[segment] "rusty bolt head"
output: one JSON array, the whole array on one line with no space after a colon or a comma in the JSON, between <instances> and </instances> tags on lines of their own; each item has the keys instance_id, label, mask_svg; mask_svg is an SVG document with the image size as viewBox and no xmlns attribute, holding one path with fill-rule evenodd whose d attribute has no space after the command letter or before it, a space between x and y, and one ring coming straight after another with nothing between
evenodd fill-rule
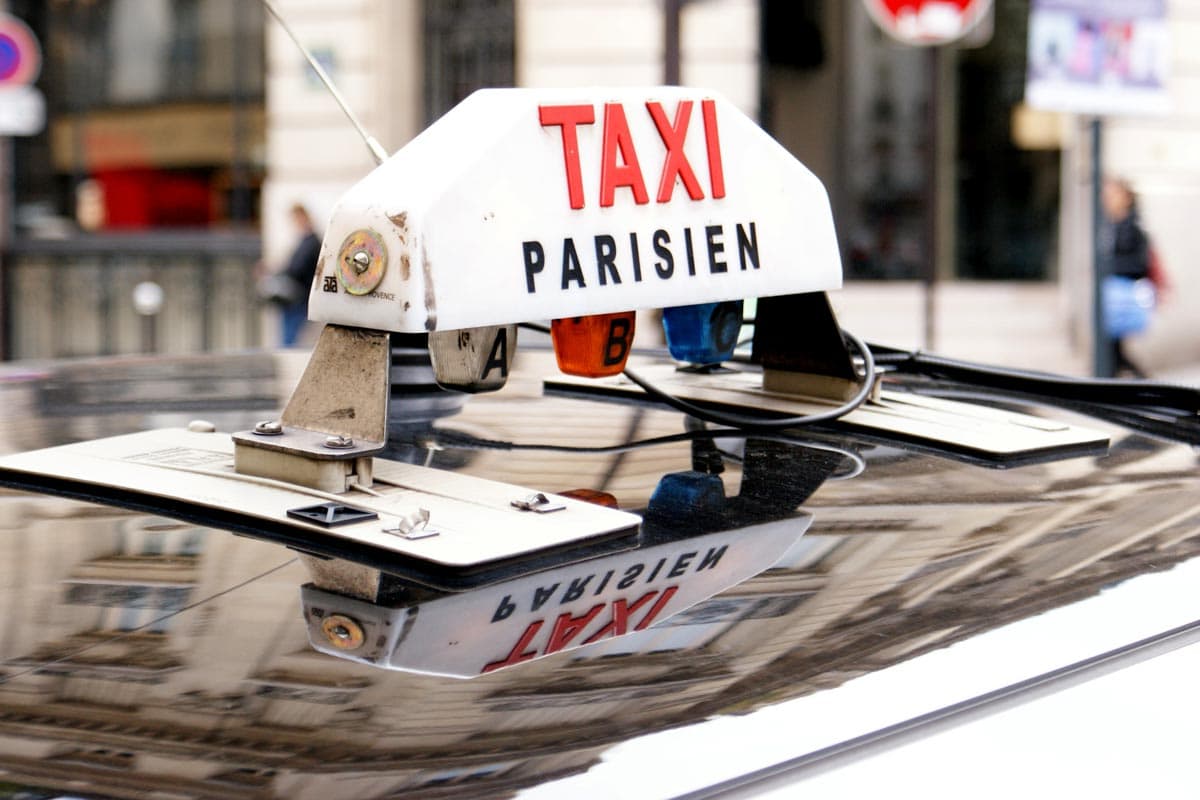
<instances>
[{"instance_id":1,"label":"rusty bolt head","mask_svg":"<svg viewBox=\"0 0 1200 800\"><path fill-rule=\"evenodd\" d=\"M360 229L351 233L342 243L338 251L336 266L338 280L348 294L357 296L366 295L375 290L383 279L387 268L387 250L382 237L375 231L368 229Z\"/></svg>"},{"instance_id":2,"label":"rusty bolt head","mask_svg":"<svg viewBox=\"0 0 1200 800\"><path fill-rule=\"evenodd\" d=\"M361 625L350 617L338 614L332 614L323 620L321 626L322 633L329 644L340 650L353 650L362 646L365 639L365 633Z\"/></svg>"}]
</instances>

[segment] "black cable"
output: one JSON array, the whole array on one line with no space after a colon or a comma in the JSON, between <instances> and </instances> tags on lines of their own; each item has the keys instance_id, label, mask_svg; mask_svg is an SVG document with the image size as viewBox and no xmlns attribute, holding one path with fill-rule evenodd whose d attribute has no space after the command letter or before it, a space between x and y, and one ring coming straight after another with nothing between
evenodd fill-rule
<instances>
[{"instance_id":1,"label":"black cable","mask_svg":"<svg viewBox=\"0 0 1200 800\"><path fill-rule=\"evenodd\" d=\"M1042 372L967 362L922 352L865 343L844 329L842 334L863 356L866 372L860 392L843 406L813 415L778 419L748 417L706 409L669 394L628 369L624 375L654 398L678 410L714 424L760 430L802 426L831 421L859 407L869 396L878 366L897 378L909 376L947 382L951 385L920 386L902 381L899 386L913 392L943 396L971 396L978 399L1047 403L1148 434L1176 441L1200 442L1200 389L1152 381L1071 377ZM548 333L548 327L532 323L521 323L532 330ZM742 324L754 324L754 319L745 319Z\"/></svg>"},{"instance_id":2,"label":"black cable","mask_svg":"<svg viewBox=\"0 0 1200 800\"><path fill-rule=\"evenodd\" d=\"M623 371L624 376L637 385L650 396L678 410L704 421L736 428L759 429L781 429L806 426L835 420L855 410L868 399L873 389L876 375L875 361L870 348L863 340L843 328L840 333L860 352L864 365L864 373L858 392L846 403L823 412L806 415L778 418L751 417L713 410L698 406L661 389L628 368ZM523 322L519 326L542 333L550 333L550 328L539 323Z\"/></svg>"},{"instance_id":3,"label":"black cable","mask_svg":"<svg viewBox=\"0 0 1200 800\"><path fill-rule=\"evenodd\" d=\"M1120 415L1120 410L1111 406L1159 407L1200 415L1200 389L1156 381L1073 377L1044 372L982 364L944 357L918 350L907 350L868 342L878 366L887 367L889 372L945 379L976 387L992 388L1020 394L1023 399L1039 398L1049 401L1073 401L1105 412L1094 416ZM742 324L752 325L754 320L747 317ZM1075 407L1083 413L1092 413L1080 407Z\"/></svg>"},{"instance_id":4,"label":"black cable","mask_svg":"<svg viewBox=\"0 0 1200 800\"><path fill-rule=\"evenodd\" d=\"M1036 393L985 387L978 388L970 384L931 380L926 384L905 384L904 388L911 393L976 402L1035 404L1048 405L1120 426L1142 434L1170 441L1195 444L1200 442L1200 417L1191 412L1133 405L1090 403Z\"/></svg>"},{"instance_id":5,"label":"black cable","mask_svg":"<svg viewBox=\"0 0 1200 800\"><path fill-rule=\"evenodd\" d=\"M948 379L973 386L1036 394L1051 399L1075 401L1096 405L1138 406L1168 408L1194 413L1200 412L1200 389L1157 382L1119 379L1079 378L1040 372L972 363L916 351L909 351L870 344L878 363L898 373Z\"/></svg>"},{"instance_id":6,"label":"black cable","mask_svg":"<svg viewBox=\"0 0 1200 800\"><path fill-rule=\"evenodd\" d=\"M870 347L855 335L844 329L840 332L859 352L863 358L864 372L858 392L847 402L829 410L807 415L779 418L750 417L707 409L679 398L655 386L645 379L628 369L623 372L625 376L652 397L678 410L708 422L737 428L758 429L781 429L805 426L836 420L855 410L868 399L873 389L876 375L875 361Z\"/></svg>"},{"instance_id":7,"label":"black cable","mask_svg":"<svg viewBox=\"0 0 1200 800\"><path fill-rule=\"evenodd\" d=\"M898 380L898 387L914 393L989 402L1013 402L1048 405L1081 414L1164 440L1200 444L1200 390L1185 386L1139 380L1079 378L1027 370L971 363L915 351L890 348L872 344L879 365Z\"/></svg>"},{"instance_id":8,"label":"black cable","mask_svg":"<svg viewBox=\"0 0 1200 800\"><path fill-rule=\"evenodd\" d=\"M830 452L840 455L852 462L854 467L843 475L837 475L832 479L843 479L858 476L867 467L863 456L845 447L773 433L759 433L735 428L731 429L698 429L612 445L591 446L526 443L487 439L463 432L450 430L437 430L435 441L415 442L422 446L435 446L460 449L551 452L563 453L608 454L628 452L660 445L706 439L757 439ZM733 454L721 451L732 458Z\"/></svg>"}]
</instances>

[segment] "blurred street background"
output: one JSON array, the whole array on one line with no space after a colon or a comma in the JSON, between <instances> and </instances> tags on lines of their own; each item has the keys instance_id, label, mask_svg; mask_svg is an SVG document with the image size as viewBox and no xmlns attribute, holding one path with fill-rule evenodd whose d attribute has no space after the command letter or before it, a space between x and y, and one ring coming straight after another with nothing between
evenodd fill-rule
<instances>
[{"instance_id":1,"label":"blurred street background","mask_svg":"<svg viewBox=\"0 0 1200 800\"><path fill-rule=\"evenodd\" d=\"M884 34L864 2L836 0L278 0L280 9L377 139L393 152L471 92L485 86L641 85L676 82L717 90L755 118L826 184L841 242L846 286L832 297L844 325L873 341L995 363L1090 375L1093 363L1094 192L1097 169L1126 178L1139 195L1141 219L1171 279L1147 330L1127 340L1127 350L1153 376L1200 380L1200 316L1191 311L1200 295L1200 241L1190 216L1200 195L1200 2L1159 0L1118 4L1139 18L1125 34L1136 45L1140 23L1166 31L1153 57L1164 79L1153 104L1101 114L1054 111L1028 103L1032 0L995 0L969 34L949 46L912 47ZM263 275L283 267L296 240L288 211L300 203L312 214L318 236L338 196L372 168L371 156L292 43L258 3L245 0L0 0L0 9L26 24L40 45L40 70L21 79L19 54L0 57L0 122L37 130L0 129L0 358L17 360L141 353L186 354L279 346L277 311L255 290ZM29 84L44 101L44 119L14 121L17 97L4 82Z\"/></svg>"}]
</instances>

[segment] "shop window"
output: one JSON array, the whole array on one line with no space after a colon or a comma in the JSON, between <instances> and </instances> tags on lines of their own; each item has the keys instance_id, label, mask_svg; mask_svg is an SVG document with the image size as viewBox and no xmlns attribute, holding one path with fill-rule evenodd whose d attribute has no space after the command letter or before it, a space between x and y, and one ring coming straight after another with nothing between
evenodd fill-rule
<instances>
[{"instance_id":1,"label":"shop window","mask_svg":"<svg viewBox=\"0 0 1200 800\"><path fill-rule=\"evenodd\" d=\"M43 44L45 62L37 85L47 99L47 123L43 133L14 140L15 219L18 237L66 236L72 233L209 227L226 222L252 222L264 169L264 16L260 3L241 0L12 0L9 10L29 23Z\"/></svg>"}]
</instances>

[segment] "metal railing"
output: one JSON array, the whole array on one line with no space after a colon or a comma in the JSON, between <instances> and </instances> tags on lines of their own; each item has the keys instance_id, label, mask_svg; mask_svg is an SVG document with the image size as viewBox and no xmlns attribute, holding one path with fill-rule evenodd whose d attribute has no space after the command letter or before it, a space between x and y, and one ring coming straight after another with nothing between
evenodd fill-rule
<instances>
[{"instance_id":1,"label":"metal railing","mask_svg":"<svg viewBox=\"0 0 1200 800\"><path fill-rule=\"evenodd\" d=\"M0 256L0 357L6 360L108 355L135 353L188 353L256 347L261 343L261 313L255 290L254 270L262 248L258 233L157 232L132 234L79 235L68 238L15 240Z\"/></svg>"}]
</instances>

